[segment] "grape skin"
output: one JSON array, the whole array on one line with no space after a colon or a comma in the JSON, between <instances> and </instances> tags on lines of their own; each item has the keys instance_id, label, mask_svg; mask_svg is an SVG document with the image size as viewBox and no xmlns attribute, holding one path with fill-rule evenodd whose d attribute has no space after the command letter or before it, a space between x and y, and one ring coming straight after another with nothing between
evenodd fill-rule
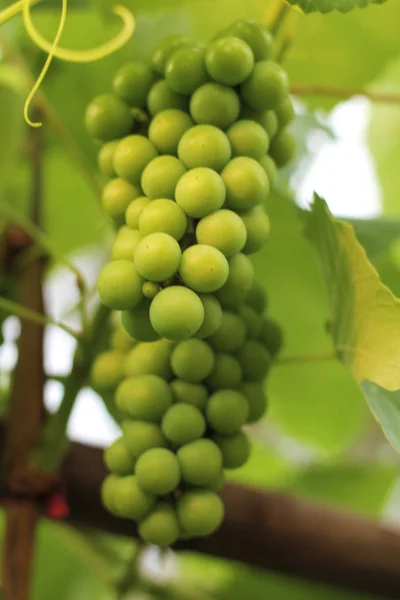
<instances>
[{"instance_id":1,"label":"grape skin","mask_svg":"<svg viewBox=\"0 0 400 600\"><path fill-rule=\"evenodd\" d=\"M148 95L147 102L147 106L150 113L153 117L163 111L170 109L178 109L186 112L188 108L188 98L173 91L165 80L161 79L152 86Z\"/></svg>"},{"instance_id":2,"label":"grape skin","mask_svg":"<svg viewBox=\"0 0 400 600\"><path fill-rule=\"evenodd\" d=\"M172 277L178 270L181 259L181 251L178 242L170 235L160 232L151 233L142 238L136 249L134 257L134 263L137 270L144 278L151 281L160 282L164 281Z\"/></svg>"},{"instance_id":3,"label":"grape skin","mask_svg":"<svg viewBox=\"0 0 400 600\"><path fill-rule=\"evenodd\" d=\"M144 519L140 521L138 528L139 535L145 542L162 547L168 547L178 540L180 529L177 517L171 505L167 503L159 503Z\"/></svg>"},{"instance_id":4,"label":"grape skin","mask_svg":"<svg viewBox=\"0 0 400 600\"><path fill-rule=\"evenodd\" d=\"M102 206L108 216L115 220L118 224L122 224L125 212L131 201L139 197L141 193L140 188L120 178L114 178L105 185L102 195Z\"/></svg>"},{"instance_id":5,"label":"grape skin","mask_svg":"<svg viewBox=\"0 0 400 600\"><path fill-rule=\"evenodd\" d=\"M148 135L150 140L160 153L170 155L176 155L178 151L178 145L180 140L184 133L190 129L194 123L188 114L178 109L167 109L157 114L150 123Z\"/></svg>"},{"instance_id":6,"label":"grape skin","mask_svg":"<svg viewBox=\"0 0 400 600\"><path fill-rule=\"evenodd\" d=\"M136 464L135 471L138 483L143 491L158 496L163 496L171 492L177 488L180 480L180 472L178 460L173 452L165 448L152 448L143 453L138 459Z\"/></svg>"},{"instance_id":7,"label":"grape skin","mask_svg":"<svg viewBox=\"0 0 400 600\"><path fill-rule=\"evenodd\" d=\"M128 377L120 384L116 392L115 401L118 408L127 415L135 420L154 423L160 422L164 414L172 403L172 394L167 382L158 375L150 374L146 374L138 376Z\"/></svg>"},{"instance_id":8,"label":"grape skin","mask_svg":"<svg viewBox=\"0 0 400 600\"><path fill-rule=\"evenodd\" d=\"M172 52L166 62L164 71L166 81L172 90L180 94L190 95L207 80L207 76L204 63L204 50L196 47L181 47Z\"/></svg>"},{"instance_id":9,"label":"grape skin","mask_svg":"<svg viewBox=\"0 0 400 600\"><path fill-rule=\"evenodd\" d=\"M193 490L185 493L177 502L177 511L178 519L184 531L191 536L206 536L211 534L221 525L224 515L224 507L222 502L218 495L208 490Z\"/></svg>"},{"instance_id":10,"label":"grape skin","mask_svg":"<svg viewBox=\"0 0 400 600\"><path fill-rule=\"evenodd\" d=\"M124 363L124 372L127 377L145 375L150 374L157 375L168 382L173 376L170 364L170 358L173 348L172 344L167 340L161 339L153 342L143 342L134 346L126 356Z\"/></svg>"},{"instance_id":11,"label":"grape skin","mask_svg":"<svg viewBox=\"0 0 400 600\"><path fill-rule=\"evenodd\" d=\"M180 403L172 406L164 415L161 426L165 437L175 446L181 446L202 437L206 429L206 422L204 417L198 409L190 404Z\"/></svg>"},{"instance_id":12,"label":"grape skin","mask_svg":"<svg viewBox=\"0 0 400 600\"><path fill-rule=\"evenodd\" d=\"M232 159L224 168L221 175L226 187L226 207L236 211L246 211L265 201L269 192L269 184L267 176L263 168L258 162L251 158L240 156Z\"/></svg>"},{"instance_id":13,"label":"grape skin","mask_svg":"<svg viewBox=\"0 0 400 600\"><path fill-rule=\"evenodd\" d=\"M124 377L123 362L124 357L121 352L115 350L111 350L99 354L94 361L91 370L91 377L90 377L93 388L101 393L109 391L113 391Z\"/></svg>"},{"instance_id":14,"label":"grape skin","mask_svg":"<svg viewBox=\"0 0 400 600\"><path fill-rule=\"evenodd\" d=\"M148 198L153 199L160 198L173 199L176 186L181 177L186 173L186 169L180 160L174 156L162 155L152 160L144 169L141 179L141 187Z\"/></svg>"},{"instance_id":15,"label":"grape skin","mask_svg":"<svg viewBox=\"0 0 400 600\"><path fill-rule=\"evenodd\" d=\"M204 319L204 308L199 296L192 291L182 286L171 286L163 289L153 300L150 309L150 320L154 328L161 336L171 340L182 340L187 339L194 335L200 328Z\"/></svg>"},{"instance_id":16,"label":"grape skin","mask_svg":"<svg viewBox=\"0 0 400 600\"><path fill-rule=\"evenodd\" d=\"M143 236L157 232L168 234L178 241L183 237L187 229L188 223L187 217L181 207L175 202L168 199L160 198L152 201L147 207L146 205L139 217L139 228L140 232Z\"/></svg>"},{"instance_id":17,"label":"grape skin","mask_svg":"<svg viewBox=\"0 0 400 600\"><path fill-rule=\"evenodd\" d=\"M157 156L158 152L148 138L141 135L130 135L121 140L115 150L113 164L115 171L119 177L127 180L136 185L139 185L143 171L149 162Z\"/></svg>"},{"instance_id":18,"label":"grape skin","mask_svg":"<svg viewBox=\"0 0 400 600\"><path fill-rule=\"evenodd\" d=\"M225 85L234 86L243 82L250 74L253 68L254 62L254 55L249 45L239 38L231 36L222 38L214 41L207 50L205 56L206 68L211 77L217 82Z\"/></svg>"},{"instance_id":19,"label":"grape skin","mask_svg":"<svg viewBox=\"0 0 400 600\"><path fill-rule=\"evenodd\" d=\"M134 230L139 230L139 219L141 214L143 210L147 205L150 201L147 197L143 196L138 196L129 204L126 210L125 215L125 219L127 226Z\"/></svg>"},{"instance_id":20,"label":"grape skin","mask_svg":"<svg viewBox=\"0 0 400 600\"><path fill-rule=\"evenodd\" d=\"M157 340L160 336L155 330L152 325L149 317L150 303L147 299L143 299L132 311L122 311L122 325L132 338L142 342L151 342Z\"/></svg>"},{"instance_id":21,"label":"grape skin","mask_svg":"<svg viewBox=\"0 0 400 600\"><path fill-rule=\"evenodd\" d=\"M176 186L175 197L177 203L185 212L188 215L195 218L201 218L220 208L224 204L226 192L224 183L220 175L210 168L202 167L190 169L179 180Z\"/></svg>"},{"instance_id":22,"label":"grape skin","mask_svg":"<svg viewBox=\"0 0 400 600\"><path fill-rule=\"evenodd\" d=\"M215 357L213 351L207 343L198 339L189 339L178 343L173 350L171 357L171 366L175 375L181 379L194 383L199 383L205 379L211 372L215 363Z\"/></svg>"},{"instance_id":23,"label":"grape skin","mask_svg":"<svg viewBox=\"0 0 400 600\"><path fill-rule=\"evenodd\" d=\"M211 246L201 244L197 244L188 248L183 252L179 270L179 274L183 282L189 287L198 292L205 293L214 292L222 287L228 279L229 273L229 265L227 260L223 254L217 249Z\"/></svg>"},{"instance_id":24,"label":"grape skin","mask_svg":"<svg viewBox=\"0 0 400 600\"><path fill-rule=\"evenodd\" d=\"M178 156L188 169L199 167L208 167L218 172L227 164L231 157L231 147L227 136L219 129L211 125L197 125L185 132L178 144Z\"/></svg>"},{"instance_id":25,"label":"grape skin","mask_svg":"<svg viewBox=\"0 0 400 600\"><path fill-rule=\"evenodd\" d=\"M115 260L105 265L100 273L98 280L98 291L101 301L107 306L115 310L122 310L131 309L137 306L142 299L142 288L143 280L131 261L125 260Z\"/></svg>"},{"instance_id":26,"label":"grape skin","mask_svg":"<svg viewBox=\"0 0 400 600\"><path fill-rule=\"evenodd\" d=\"M246 244L247 236L246 228L241 217L231 210L223 209L212 213L200 220L196 228L196 237L198 244L204 244L212 246L216 248L223 253L225 257L229 258L241 251Z\"/></svg>"},{"instance_id":27,"label":"grape skin","mask_svg":"<svg viewBox=\"0 0 400 600\"><path fill-rule=\"evenodd\" d=\"M225 129L231 125L237 120L240 110L240 103L239 98L235 91L231 88L217 83L206 83L195 91L190 100L190 113L194 121L199 124L206 124Z\"/></svg>"},{"instance_id":28,"label":"grape skin","mask_svg":"<svg viewBox=\"0 0 400 600\"><path fill-rule=\"evenodd\" d=\"M129 105L133 107L141 108L145 107L148 93L151 87L154 83L156 79L155 75L146 63L142 61L132 61L118 70L113 80L113 90L116 95Z\"/></svg>"},{"instance_id":29,"label":"grape skin","mask_svg":"<svg viewBox=\"0 0 400 600\"><path fill-rule=\"evenodd\" d=\"M139 231L133 230L126 226L122 226L119 231L111 249L111 260L133 260L134 253L138 244L142 237Z\"/></svg>"}]
</instances>

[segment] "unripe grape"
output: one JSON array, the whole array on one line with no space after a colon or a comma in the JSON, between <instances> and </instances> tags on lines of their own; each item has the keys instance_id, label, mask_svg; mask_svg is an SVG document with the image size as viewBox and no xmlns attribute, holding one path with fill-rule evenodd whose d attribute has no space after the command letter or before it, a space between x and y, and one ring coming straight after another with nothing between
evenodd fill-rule
<instances>
[{"instance_id":1,"label":"unripe grape","mask_svg":"<svg viewBox=\"0 0 400 600\"><path fill-rule=\"evenodd\" d=\"M181 177L186 173L186 169L180 160L174 156L162 155L154 159L147 165L142 174L141 183L142 188L147 197L151 199L161 198L174 199L175 189L177 184Z\"/></svg>"},{"instance_id":2,"label":"unripe grape","mask_svg":"<svg viewBox=\"0 0 400 600\"><path fill-rule=\"evenodd\" d=\"M209 484L208 483L207 489L216 493L220 493L223 489L225 485L226 481L225 476L223 471L222 474L213 482Z\"/></svg>"},{"instance_id":3,"label":"unripe grape","mask_svg":"<svg viewBox=\"0 0 400 600\"><path fill-rule=\"evenodd\" d=\"M167 446L167 441L163 435L160 426L152 423L137 421L131 421L127 420L122 422L121 426L122 428L124 441L134 459L136 459L148 450Z\"/></svg>"},{"instance_id":4,"label":"unripe grape","mask_svg":"<svg viewBox=\"0 0 400 600\"><path fill-rule=\"evenodd\" d=\"M244 302L249 289L253 281L254 275L254 268L249 258L242 253L238 253L229 260L229 275L227 280L223 287L218 290L216 294L222 305L228 308L236 308Z\"/></svg>"},{"instance_id":5,"label":"unripe grape","mask_svg":"<svg viewBox=\"0 0 400 600\"><path fill-rule=\"evenodd\" d=\"M150 319L154 328L161 336L171 340L183 340L192 337L200 328L204 319L204 308L199 296L192 291L182 286L171 286L163 289L153 300L150 309Z\"/></svg>"},{"instance_id":6,"label":"unripe grape","mask_svg":"<svg viewBox=\"0 0 400 600\"><path fill-rule=\"evenodd\" d=\"M163 79L161 79L152 86L148 95L147 103L148 109L151 115L154 116L163 111L170 109L178 109L184 111L188 111L189 102L188 97L177 93L171 89L167 82Z\"/></svg>"},{"instance_id":7,"label":"unripe grape","mask_svg":"<svg viewBox=\"0 0 400 600\"><path fill-rule=\"evenodd\" d=\"M216 432L226 434L231 434L239 432L240 428L245 424L249 413L249 406L246 397L238 391L231 389L223 389L215 392L210 397L206 409L206 415L208 423Z\"/></svg>"},{"instance_id":8,"label":"unripe grape","mask_svg":"<svg viewBox=\"0 0 400 600\"><path fill-rule=\"evenodd\" d=\"M145 542L162 547L167 547L175 543L179 539L180 528L176 514L171 505L166 503L159 503L139 524L138 529L139 535Z\"/></svg>"},{"instance_id":9,"label":"unripe grape","mask_svg":"<svg viewBox=\"0 0 400 600\"><path fill-rule=\"evenodd\" d=\"M206 428L206 422L201 412L196 407L183 403L172 405L165 414L162 421L161 428L166 438L175 446L180 446L193 441L203 436Z\"/></svg>"},{"instance_id":10,"label":"unripe grape","mask_svg":"<svg viewBox=\"0 0 400 600\"><path fill-rule=\"evenodd\" d=\"M178 242L171 236L165 233L151 233L142 238L137 247L134 257L134 263L137 270L145 279L158 282L164 281L172 277L178 270L181 259L181 251Z\"/></svg>"},{"instance_id":11,"label":"unripe grape","mask_svg":"<svg viewBox=\"0 0 400 600\"><path fill-rule=\"evenodd\" d=\"M122 353L126 353L133 345L133 341L131 337L122 326L121 323L113 333L111 337L111 347L116 350Z\"/></svg>"},{"instance_id":12,"label":"unripe grape","mask_svg":"<svg viewBox=\"0 0 400 600\"><path fill-rule=\"evenodd\" d=\"M172 380L172 372L170 364L170 358L173 348L172 344L167 340L161 339L156 341L147 343L140 343L135 345L126 356L124 364L125 375L129 377L150 374L157 375L166 381Z\"/></svg>"},{"instance_id":13,"label":"unripe grape","mask_svg":"<svg viewBox=\"0 0 400 600\"><path fill-rule=\"evenodd\" d=\"M117 509L115 500L116 496L116 491L120 477L114 474L110 474L104 479L102 483L100 492L101 498L102 503L107 510L113 514L117 516Z\"/></svg>"},{"instance_id":14,"label":"unripe grape","mask_svg":"<svg viewBox=\"0 0 400 600\"><path fill-rule=\"evenodd\" d=\"M259 116L258 121L263 127L266 131L271 141L274 138L278 131L279 125L277 116L274 110L267 110L262 112Z\"/></svg>"},{"instance_id":15,"label":"unripe grape","mask_svg":"<svg viewBox=\"0 0 400 600\"><path fill-rule=\"evenodd\" d=\"M268 373L271 361L271 356L262 344L255 340L248 340L237 353L237 357L242 367L244 380L253 381L261 381Z\"/></svg>"},{"instance_id":16,"label":"unripe grape","mask_svg":"<svg viewBox=\"0 0 400 600\"><path fill-rule=\"evenodd\" d=\"M230 389L235 389L239 386L242 379L242 369L238 360L230 354L224 353L217 353L215 356L215 361L213 369L207 378L205 382L209 390Z\"/></svg>"},{"instance_id":17,"label":"unripe grape","mask_svg":"<svg viewBox=\"0 0 400 600\"><path fill-rule=\"evenodd\" d=\"M249 45L239 38L231 36L215 40L209 47L206 52L205 57L206 67L208 72L214 80L221 84L233 86L240 84L249 76L253 68L254 62L254 55Z\"/></svg>"},{"instance_id":18,"label":"unripe grape","mask_svg":"<svg viewBox=\"0 0 400 600\"><path fill-rule=\"evenodd\" d=\"M202 438L194 441L179 448L177 452L177 456L180 466L182 479L186 482L193 485L206 486L212 483L221 476L222 466L222 454L218 447L212 440Z\"/></svg>"},{"instance_id":19,"label":"unripe grape","mask_svg":"<svg viewBox=\"0 0 400 600\"><path fill-rule=\"evenodd\" d=\"M91 377L90 377L93 388L101 393L102 392L113 391L124 377L124 372L123 368L124 362L124 355L120 352L113 350L100 353L94 360L91 371Z\"/></svg>"},{"instance_id":20,"label":"unripe grape","mask_svg":"<svg viewBox=\"0 0 400 600\"><path fill-rule=\"evenodd\" d=\"M104 266L98 278L98 291L101 301L107 306L115 310L124 310L131 309L137 306L143 298L142 291L143 280L132 262L127 260L115 260Z\"/></svg>"},{"instance_id":21,"label":"unripe grape","mask_svg":"<svg viewBox=\"0 0 400 600\"><path fill-rule=\"evenodd\" d=\"M119 177L126 179L135 185L139 185L143 171L149 162L158 155L157 151L148 138L141 135L129 135L120 141L114 153L114 168Z\"/></svg>"},{"instance_id":22,"label":"unripe grape","mask_svg":"<svg viewBox=\"0 0 400 600\"><path fill-rule=\"evenodd\" d=\"M204 310L204 318L203 323L199 330L195 334L198 339L203 339L208 337L214 333L220 326L222 319L222 309L218 300L212 294L202 294L200 298L203 304Z\"/></svg>"},{"instance_id":23,"label":"unripe grape","mask_svg":"<svg viewBox=\"0 0 400 600\"><path fill-rule=\"evenodd\" d=\"M227 135L232 147L232 156L245 156L250 157L256 160L260 160L267 151L269 146L269 138L264 128L259 124L251 120L239 120L230 127L227 132Z\"/></svg>"},{"instance_id":24,"label":"unripe grape","mask_svg":"<svg viewBox=\"0 0 400 600\"><path fill-rule=\"evenodd\" d=\"M277 134L271 143L271 146L269 152L278 167L283 167L293 159L295 153L296 147L296 142L294 137L288 130L283 130L277 133Z\"/></svg>"},{"instance_id":25,"label":"unripe grape","mask_svg":"<svg viewBox=\"0 0 400 600\"><path fill-rule=\"evenodd\" d=\"M180 276L183 282L189 287L198 292L205 293L213 292L221 288L228 279L229 269L228 261L222 253L214 247L202 244L196 244L186 249L182 255L179 271Z\"/></svg>"},{"instance_id":26,"label":"unripe grape","mask_svg":"<svg viewBox=\"0 0 400 600\"><path fill-rule=\"evenodd\" d=\"M264 169L266 173L271 187L274 183L276 178L277 172L277 167L273 159L267 154L266 154L259 161L261 165Z\"/></svg>"},{"instance_id":27,"label":"unripe grape","mask_svg":"<svg viewBox=\"0 0 400 600\"><path fill-rule=\"evenodd\" d=\"M122 436L115 441L104 451L104 462L109 470L118 475L124 475L133 474L135 462Z\"/></svg>"},{"instance_id":28,"label":"unripe grape","mask_svg":"<svg viewBox=\"0 0 400 600\"><path fill-rule=\"evenodd\" d=\"M139 231L133 230L126 226L124 226L119 229L115 240L111 249L111 260L132 260L137 246L142 237Z\"/></svg>"},{"instance_id":29,"label":"unripe grape","mask_svg":"<svg viewBox=\"0 0 400 600\"><path fill-rule=\"evenodd\" d=\"M113 159L115 150L120 140L113 140L102 145L102 146L98 154L98 165L100 170L106 175L111 178L116 176L116 174L113 165Z\"/></svg>"},{"instance_id":30,"label":"unripe grape","mask_svg":"<svg viewBox=\"0 0 400 600\"><path fill-rule=\"evenodd\" d=\"M138 482L141 488L147 493L157 495L165 495L176 489L180 480L180 470L178 461L174 453L167 449L163 448L152 448L141 455L137 461L135 470Z\"/></svg>"},{"instance_id":31,"label":"unripe grape","mask_svg":"<svg viewBox=\"0 0 400 600\"><path fill-rule=\"evenodd\" d=\"M119 69L116 74L113 80L113 92L127 104L133 107L140 108L145 108L148 93L151 87L156 82L156 76L145 62L141 61L132 61Z\"/></svg>"},{"instance_id":32,"label":"unripe grape","mask_svg":"<svg viewBox=\"0 0 400 600\"><path fill-rule=\"evenodd\" d=\"M159 292L161 289L160 285L156 283L150 282L145 282L142 287L142 292L145 298L152 300Z\"/></svg>"},{"instance_id":33,"label":"unripe grape","mask_svg":"<svg viewBox=\"0 0 400 600\"><path fill-rule=\"evenodd\" d=\"M102 141L108 141L118 139L130 133L133 123L133 117L130 110L126 104L111 94L104 94L94 98L88 106L86 111L85 120L86 128L93 137Z\"/></svg>"},{"instance_id":34,"label":"unripe grape","mask_svg":"<svg viewBox=\"0 0 400 600\"><path fill-rule=\"evenodd\" d=\"M185 233L188 225L188 221L185 213L179 205L172 200L161 198L152 201L149 205L145 207L140 216L139 223L140 233L144 236L151 233L160 232L168 234L179 241Z\"/></svg>"},{"instance_id":35,"label":"unripe grape","mask_svg":"<svg viewBox=\"0 0 400 600\"><path fill-rule=\"evenodd\" d=\"M157 375L151 374L139 375L141 376L128 377L118 386L115 397L115 402L118 408L135 420L155 423L160 422L164 414L172 403L172 394L167 382Z\"/></svg>"},{"instance_id":36,"label":"unripe grape","mask_svg":"<svg viewBox=\"0 0 400 600\"><path fill-rule=\"evenodd\" d=\"M222 313L222 318L220 327L206 340L215 350L223 352L236 352L244 343L246 338L247 330L241 318L235 313L226 309Z\"/></svg>"},{"instance_id":37,"label":"unripe grape","mask_svg":"<svg viewBox=\"0 0 400 600\"><path fill-rule=\"evenodd\" d=\"M244 465L248 460L250 456L251 450L250 442L247 436L244 432L240 432L230 435L225 435L217 434L212 437L213 441L217 444L222 453L223 459L223 467L227 469L235 469Z\"/></svg>"},{"instance_id":38,"label":"unripe grape","mask_svg":"<svg viewBox=\"0 0 400 600\"><path fill-rule=\"evenodd\" d=\"M190 101L190 113L194 121L199 124L209 124L220 128L225 129L231 125L237 120L240 110L240 103L239 98L235 91L231 88L217 83L205 83L194 92Z\"/></svg>"},{"instance_id":39,"label":"unripe grape","mask_svg":"<svg viewBox=\"0 0 400 600\"><path fill-rule=\"evenodd\" d=\"M275 108L275 112L278 120L280 130L287 126L290 122L294 120L295 116L295 111L291 100L289 96L288 96Z\"/></svg>"},{"instance_id":40,"label":"unripe grape","mask_svg":"<svg viewBox=\"0 0 400 600\"><path fill-rule=\"evenodd\" d=\"M187 113L177 109L167 109L157 114L150 123L148 135L150 140L159 152L164 154L177 155L179 141L185 132L193 126L193 121Z\"/></svg>"},{"instance_id":41,"label":"unripe grape","mask_svg":"<svg viewBox=\"0 0 400 600\"><path fill-rule=\"evenodd\" d=\"M130 203L140 195L140 189L135 185L133 185L121 178L114 178L105 185L102 194L102 207L107 214L119 224L122 224L125 212Z\"/></svg>"},{"instance_id":42,"label":"unripe grape","mask_svg":"<svg viewBox=\"0 0 400 600\"><path fill-rule=\"evenodd\" d=\"M242 319L245 324L247 331L247 338L253 339L258 337L261 332L262 322L261 316L257 313L254 309L247 305L242 305L238 310L238 314Z\"/></svg>"},{"instance_id":43,"label":"unripe grape","mask_svg":"<svg viewBox=\"0 0 400 600\"><path fill-rule=\"evenodd\" d=\"M172 35L168 36L159 42L152 56L151 63L153 68L158 74L162 76L164 75L165 65L168 59L172 52L179 48L183 46L188 46L190 43L188 39L180 35Z\"/></svg>"},{"instance_id":44,"label":"unripe grape","mask_svg":"<svg viewBox=\"0 0 400 600\"><path fill-rule=\"evenodd\" d=\"M150 303L147 299L143 299L132 311L122 311L122 325L132 338L142 342L151 342L157 340L160 336L154 329L150 321L149 310L150 312Z\"/></svg>"},{"instance_id":45,"label":"unripe grape","mask_svg":"<svg viewBox=\"0 0 400 600\"><path fill-rule=\"evenodd\" d=\"M176 187L175 196L176 202L185 212L188 215L195 218L201 218L208 215L218 209L224 204L226 192L224 183L220 175L210 168L202 167L190 169L179 180Z\"/></svg>"},{"instance_id":46,"label":"unripe grape","mask_svg":"<svg viewBox=\"0 0 400 600\"><path fill-rule=\"evenodd\" d=\"M273 38L270 32L260 24L253 20L239 20L229 27L227 34L241 39L249 45L254 55L255 61L261 61L269 58L272 53L273 45Z\"/></svg>"},{"instance_id":47,"label":"unripe grape","mask_svg":"<svg viewBox=\"0 0 400 600\"><path fill-rule=\"evenodd\" d=\"M286 73L279 64L271 61L261 61L256 63L252 72L245 82L241 85L241 93L242 97L247 103L251 107L261 111L263 110L274 109L287 97L288 89L288 81Z\"/></svg>"},{"instance_id":48,"label":"unripe grape","mask_svg":"<svg viewBox=\"0 0 400 600\"><path fill-rule=\"evenodd\" d=\"M153 496L148 494L142 490L138 483L137 478L133 475L121 477L113 481L112 490L107 490L106 499L108 494L111 496L112 508L114 508L114 513L121 517L130 518L135 520L139 520L145 517L151 510L155 504L155 500Z\"/></svg>"},{"instance_id":49,"label":"unripe grape","mask_svg":"<svg viewBox=\"0 0 400 600\"><path fill-rule=\"evenodd\" d=\"M278 323L274 320L268 317L264 317L261 326L261 330L258 337L260 341L264 344L271 356L274 357L279 353L282 348L283 344L283 334L282 329Z\"/></svg>"},{"instance_id":50,"label":"unripe grape","mask_svg":"<svg viewBox=\"0 0 400 600\"><path fill-rule=\"evenodd\" d=\"M206 406L208 398L208 389L203 385L182 380L183 379L175 379L169 384L173 395L173 401L176 403L183 403L195 406L197 408L202 412L203 412Z\"/></svg>"},{"instance_id":51,"label":"unripe grape","mask_svg":"<svg viewBox=\"0 0 400 600\"><path fill-rule=\"evenodd\" d=\"M239 389L240 391L246 398L249 405L249 414L247 420L248 423L253 423L259 420L264 414L267 408L267 398L264 389L263 384L252 381L243 381Z\"/></svg>"},{"instance_id":52,"label":"unripe grape","mask_svg":"<svg viewBox=\"0 0 400 600\"><path fill-rule=\"evenodd\" d=\"M128 206L125 213L125 218L127 226L134 230L139 230L139 220L140 216L144 209L150 202L148 198L144 196L139 196L132 201Z\"/></svg>"},{"instance_id":53,"label":"unripe grape","mask_svg":"<svg viewBox=\"0 0 400 600\"><path fill-rule=\"evenodd\" d=\"M268 301L266 293L264 287L256 280L254 280L246 296L246 303L252 308L259 314L262 315L267 308Z\"/></svg>"},{"instance_id":54,"label":"unripe grape","mask_svg":"<svg viewBox=\"0 0 400 600\"><path fill-rule=\"evenodd\" d=\"M221 175L226 187L226 203L227 207L235 211L246 211L265 201L269 192L269 184L267 176L264 170L258 162L251 158L241 156L232 159L224 168Z\"/></svg>"},{"instance_id":55,"label":"unripe grape","mask_svg":"<svg viewBox=\"0 0 400 600\"><path fill-rule=\"evenodd\" d=\"M180 47L172 52L166 62L164 71L166 80L171 89L178 93L186 95L190 95L207 80L207 75L205 70L204 57L204 50L197 47Z\"/></svg>"},{"instance_id":56,"label":"unripe grape","mask_svg":"<svg viewBox=\"0 0 400 600\"><path fill-rule=\"evenodd\" d=\"M231 156L231 149L229 141L226 135L219 129L210 125L199 125L193 127L184 133L178 145L178 156L187 168L208 167L218 172L227 164Z\"/></svg>"},{"instance_id":57,"label":"unripe grape","mask_svg":"<svg viewBox=\"0 0 400 600\"><path fill-rule=\"evenodd\" d=\"M177 502L177 513L179 522L186 533L191 536L206 536L216 531L222 523L224 515L224 506L222 501L216 493L208 490L191 490L182 495Z\"/></svg>"},{"instance_id":58,"label":"unripe grape","mask_svg":"<svg viewBox=\"0 0 400 600\"><path fill-rule=\"evenodd\" d=\"M201 382L209 375L213 368L215 360L214 353L207 343L198 339L188 339L178 343L173 350L171 356L171 366L174 373L179 378L190 382L197 383Z\"/></svg>"},{"instance_id":59,"label":"unripe grape","mask_svg":"<svg viewBox=\"0 0 400 600\"><path fill-rule=\"evenodd\" d=\"M200 220L196 228L196 237L199 244L205 244L216 248L223 253L225 257L229 258L241 251L245 245L247 237L246 228L241 217L231 210L222 209L212 213Z\"/></svg>"}]
</instances>

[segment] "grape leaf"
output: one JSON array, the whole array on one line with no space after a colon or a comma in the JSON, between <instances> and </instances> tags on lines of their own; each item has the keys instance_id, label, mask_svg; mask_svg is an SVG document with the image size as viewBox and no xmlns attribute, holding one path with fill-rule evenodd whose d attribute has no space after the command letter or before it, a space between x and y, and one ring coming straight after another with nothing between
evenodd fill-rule
<instances>
[{"instance_id":1,"label":"grape leaf","mask_svg":"<svg viewBox=\"0 0 400 600\"><path fill-rule=\"evenodd\" d=\"M382 4L387 0L286 0L292 5L300 7L305 13L316 12L327 13L336 10L342 12L347 12L355 8L363 8L370 4Z\"/></svg>"},{"instance_id":2,"label":"grape leaf","mask_svg":"<svg viewBox=\"0 0 400 600\"><path fill-rule=\"evenodd\" d=\"M400 404L398 400L400 385L400 300L382 283L376 270L368 260L364 250L356 239L353 229L350 225L332 217L324 200L316 196L311 211L307 217L306 234L316 248L320 258L327 286L331 313L331 322L330 327L339 357L348 367L363 391L370 408L380 424L385 434L396 450L400 450ZM376 385L380 388L377 395Z\"/></svg>"}]
</instances>

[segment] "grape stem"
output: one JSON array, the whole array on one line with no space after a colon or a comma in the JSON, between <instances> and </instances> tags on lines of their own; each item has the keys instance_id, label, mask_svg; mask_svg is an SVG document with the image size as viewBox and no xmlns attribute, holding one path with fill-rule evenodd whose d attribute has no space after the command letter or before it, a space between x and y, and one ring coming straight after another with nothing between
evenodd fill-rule
<instances>
[{"instance_id":1,"label":"grape stem","mask_svg":"<svg viewBox=\"0 0 400 600\"><path fill-rule=\"evenodd\" d=\"M375 103L390 104L400 104L400 94L388 93L372 92L355 88L340 88L315 84L293 84L290 89L291 94L299 96L325 96L335 98L347 99L353 96L362 96Z\"/></svg>"},{"instance_id":2,"label":"grape stem","mask_svg":"<svg viewBox=\"0 0 400 600\"><path fill-rule=\"evenodd\" d=\"M338 358L336 353L333 351L327 353L315 354L294 356L290 356L276 359L275 365L283 365L301 363L328 361L336 360Z\"/></svg>"}]
</instances>

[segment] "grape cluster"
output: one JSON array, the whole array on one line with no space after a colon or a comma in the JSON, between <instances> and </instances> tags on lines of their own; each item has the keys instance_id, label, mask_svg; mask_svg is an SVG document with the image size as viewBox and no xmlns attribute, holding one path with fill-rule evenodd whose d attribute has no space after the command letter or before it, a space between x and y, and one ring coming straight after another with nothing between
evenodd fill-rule
<instances>
[{"instance_id":1,"label":"grape cluster","mask_svg":"<svg viewBox=\"0 0 400 600\"><path fill-rule=\"evenodd\" d=\"M115 403L123 416L122 437L106 450L105 459L111 475L103 482L103 503L113 514L137 520L142 539L164 547L180 538L211 534L223 520L223 505L217 493L223 487L223 470L238 468L247 461L251 447L242 426L259 420L267 405L262 383L282 343L280 327L266 315L266 295L255 279L250 255L260 250L269 238L270 223L263 207L278 168L286 164L293 154L294 142L287 128L294 115L284 70L272 60L272 37L267 30L253 21L238 21L204 49L179 36L167 38L155 49L150 65L136 61L124 66L113 79L113 93L96 97L87 109L86 124L90 133L102 143L98 157L99 167L110 179L103 191L103 208L119 227L108 264L101 270L97 286L102 303L121 312L122 326L133 341L127 342L120 329L112 350L98 357L93 370L94 385L115 392Z\"/></svg>"}]
</instances>

